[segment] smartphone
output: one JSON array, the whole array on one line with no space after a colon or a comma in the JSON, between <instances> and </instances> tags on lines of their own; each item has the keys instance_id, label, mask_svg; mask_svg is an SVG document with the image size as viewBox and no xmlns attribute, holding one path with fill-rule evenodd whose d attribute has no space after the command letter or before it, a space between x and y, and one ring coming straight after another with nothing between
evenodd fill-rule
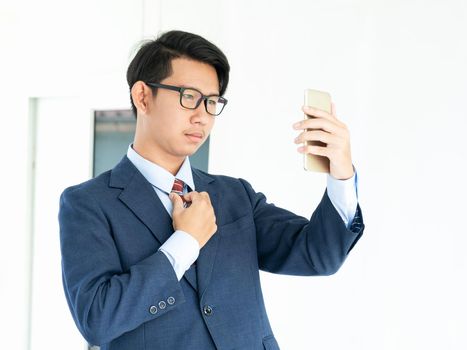
<instances>
[{"instance_id":1,"label":"smartphone","mask_svg":"<svg viewBox=\"0 0 467 350\"><path fill-rule=\"evenodd\" d=\"M331 114L331 97L329 93L322 91L310 89L306 89L304 96L304 105L325 111ZM317 155L309 154L304 154L304 170L309 171L329 173L330 169L329 159L326 157ZM311 145L323 146L326 147L325 143L318 141L307 141L306 144ZM304 119L310 119L315 118L304 113ZM312 128L307 130L313 130Z\"/></svg>"}]
</instances>

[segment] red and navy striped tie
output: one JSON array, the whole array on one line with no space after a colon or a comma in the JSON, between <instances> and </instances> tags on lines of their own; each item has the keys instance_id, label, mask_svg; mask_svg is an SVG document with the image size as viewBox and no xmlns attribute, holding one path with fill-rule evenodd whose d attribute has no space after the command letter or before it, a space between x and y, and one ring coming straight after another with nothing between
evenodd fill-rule
<instances>
[{"instance_id":1,"label":"red and navy striped tie","mask_svg":"<svg viewBox=\"0 0 467 350\"><path fill-rule=\"evenodd\" d=\"M171 192L177 194L182 198L183 204L185 208L189 206L191 203L186 201L184 197L183 196L184 183L182 180L175 178L175 180Z\"/></svg>"}]
</instances>

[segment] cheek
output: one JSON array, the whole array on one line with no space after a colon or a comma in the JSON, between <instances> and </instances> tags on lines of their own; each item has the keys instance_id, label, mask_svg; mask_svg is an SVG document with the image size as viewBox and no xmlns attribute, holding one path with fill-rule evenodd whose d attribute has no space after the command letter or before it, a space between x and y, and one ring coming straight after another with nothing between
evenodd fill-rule
<instances>
[{"instance_id":1,"label":"cheek","mask_svg":"<svg viewBox=\"0 0 467 350\"><path fill-rule=\"evenodd\" d=\"M151 131L153 134L161 136L162 138L166 138L167 136L175 134L176 130L177 118L176 111L166 109L162 108L158 108L160 109L155 110L152 116L151 121Z\"/></svg>"},{"instance_id":2,"label":"cheek","mask_svg":"<svg viewBox=\"0 0 467 350\"><path fill-rule=\"evenodd\" d=\"M160 120L157 124L154 129L154 133L158 139L162 140L166 140L166 142L170 142L170 140L174 140L176 139L176 135L179 133L177 129L176 125L173 121L167 120Z\"/></svg>"}]
</instances>

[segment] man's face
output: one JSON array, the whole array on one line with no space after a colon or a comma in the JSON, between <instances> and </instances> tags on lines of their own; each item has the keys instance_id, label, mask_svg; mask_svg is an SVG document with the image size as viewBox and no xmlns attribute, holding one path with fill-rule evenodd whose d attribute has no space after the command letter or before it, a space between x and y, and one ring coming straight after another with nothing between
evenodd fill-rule
<instances>
[{"instance_id":1,"label":"man's face","mask_svg":"<svg viewBox=\"0 0 467 350\"><path fill-rule=\"evenodd\" d=\"M178 158L183 158L194 153L202 145L209 135L216 117L206 113L204 102L200 104L197 109L193 110L182 107L180 103L180 94L176 91L158 88L156 95L150 102L149 114L142 116L143 132L146 146L150 146L151 152L157 152L159 156L169 159ZM173 73L159 83L181 87L190 87L201 91L204 95L219 94L219 86L217 74L215 68L204 63L184 58L176 58L171 61Z\"/></svg>"}]
</instances>

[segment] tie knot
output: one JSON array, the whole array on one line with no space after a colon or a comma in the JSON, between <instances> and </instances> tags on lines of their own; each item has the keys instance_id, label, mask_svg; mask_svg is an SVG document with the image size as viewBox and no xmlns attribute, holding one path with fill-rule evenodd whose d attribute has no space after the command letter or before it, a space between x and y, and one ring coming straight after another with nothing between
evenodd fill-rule
<instances>
[{"instance_id":1,"label":"tie knot","mask_svg":"<svg viewBox=\"0 0 467 350\"><path fill-rule=\"evenodd\" d=\"M170 192L174 192L180 195L181 196L183 195L184 183L182 180L175 178L174 185L173 183L172 191Z\"/></svg>"},{"instance_id":2,"label":"tie knot","mask_svg":"<svg viewBox=\"0 0 467 350\"><path fill-rule=\"evenodd\" d=\"M178 194L182 199L184 207L186 208L190 206L191 202L187 202L185 198L183 196L184 183L182 180L175 178L172 190L171 192L174 193Z\"/></svg>"}]
</instances>

